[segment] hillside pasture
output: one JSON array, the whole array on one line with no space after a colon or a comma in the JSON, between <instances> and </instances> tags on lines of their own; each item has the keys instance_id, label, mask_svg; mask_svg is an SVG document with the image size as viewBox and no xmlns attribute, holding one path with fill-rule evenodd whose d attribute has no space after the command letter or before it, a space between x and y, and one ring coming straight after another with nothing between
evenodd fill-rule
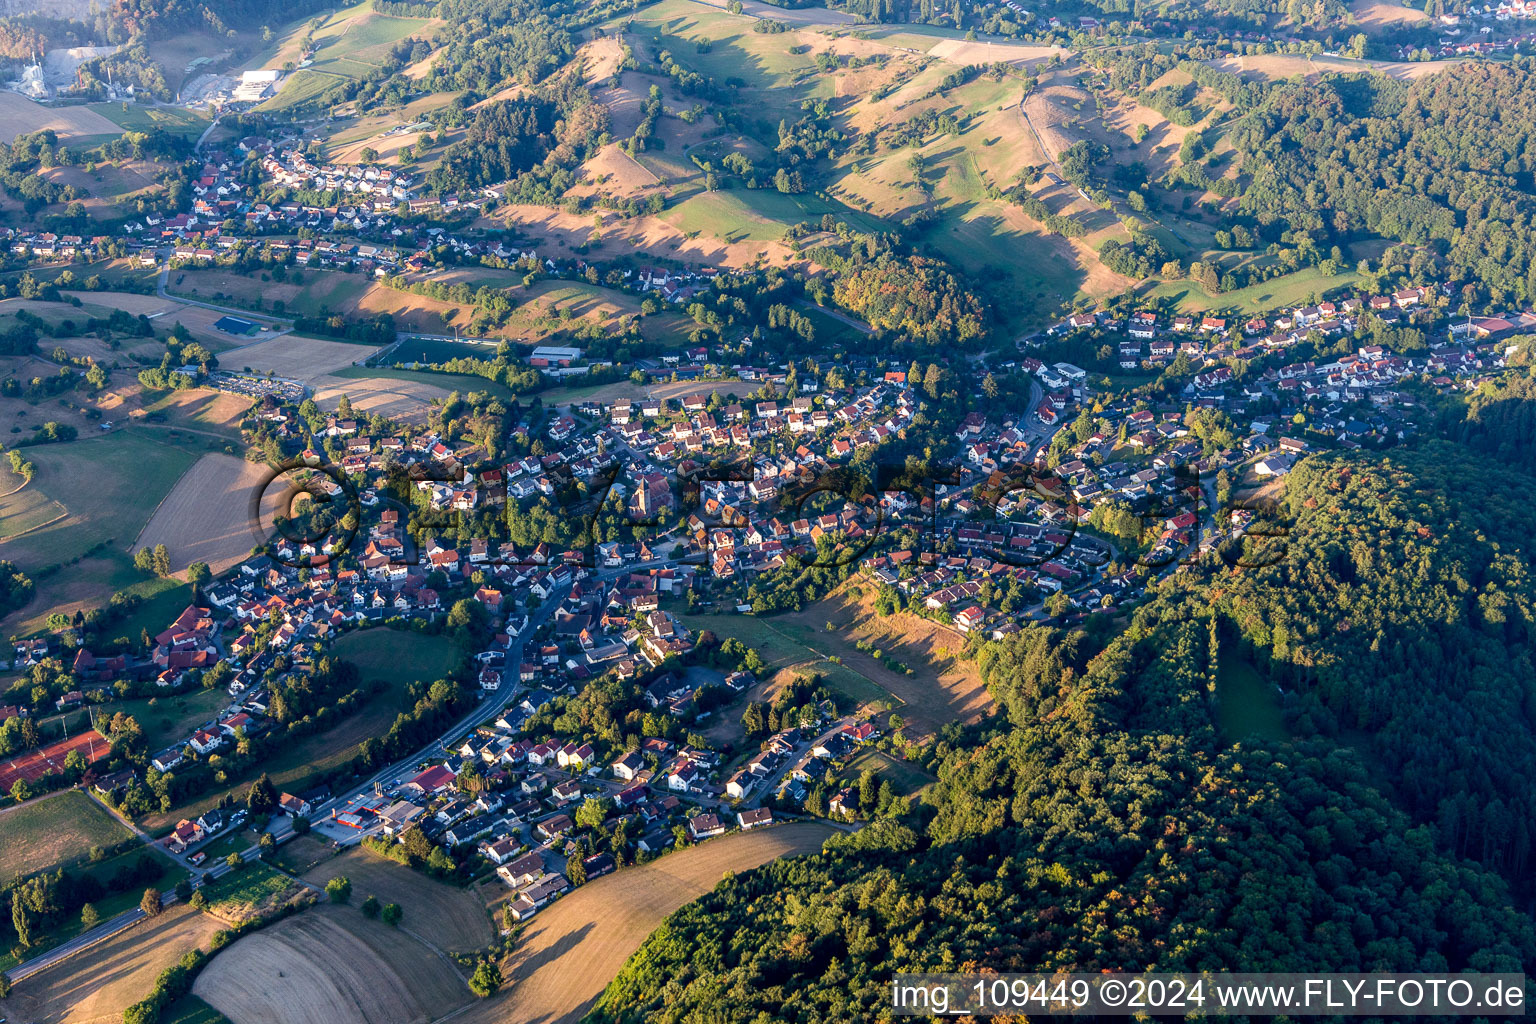
<instances>
[{"instance_id":1,"label":"hillside pasture","mask_svg":"<svg viewBox=\"0 0 1536 1024\"><path fill-rule=\"evenodd\" d=\"M193 562L206 562L216 576L249 556L250 550L265 541L258 520L252 513L270 472L265 466L230 455L210 453L189 468L158 507L129 551L166 545L173 571L182 572Z\"/></svg>"},{"instance_id":2,"label":"hillside pasture","mask_svg":"<svg viewBox=\"0 0 1536 1024\"><path fill-rule=\"evenodd\" d=\"M472 996L457 970L404 930L366 919L355 908L318 907L241 938L213 959L194 982L193 993L236 1023L279 1022L286 1024L425 1024L469 1003Z\"/></svg>"}]
</instances>

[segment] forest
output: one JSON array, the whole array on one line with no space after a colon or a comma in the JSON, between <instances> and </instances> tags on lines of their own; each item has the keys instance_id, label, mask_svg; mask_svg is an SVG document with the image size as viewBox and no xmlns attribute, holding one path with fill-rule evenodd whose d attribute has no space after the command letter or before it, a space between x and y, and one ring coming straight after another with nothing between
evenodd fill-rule
<instances>
[{"instance_id":1,"label":"forest","mask_svg":"<svg viewBox=\"0 0 1536 1024\"><path fill-rule=\"evenodd\" d=\"M1448 279L1495 303L1531 302L1536 296L1536 199L1532 198L1536 157L1527 144L1536 126L1536 61L1519 56L1507 63L1471 61L1407 84L1379 75L1334 76L1269 91L1267 101L1232 135L1248 180L1239 208L1265 225L1281 225L1321 240L1373 235L1432 248L1442 259Z\"/></svg>"},{"instance_id":2,"label":"forest","mask_svg":"<svg viewBox=\"0 0 1536 1024\"><path fill-rule=\"evenodd\" d=\"M1289 556L1264 570L1234 570L1215 558L1157 588L1124 629L1031 626L1002 642L972 641L971 650L1003 714L967 731L950 725L924 756L939 783L857 834L830 840L821 853L734 876L666 921L607 990L589 1019L602 1022L875 1019L892 971L994 969L1525 970L1536 956L1525 833L1536 701L1531 689L1529 582L1520 526L1534 482L1521 476L1473 490L1462 486L1467 449L1439 441L1416 453L1322 455L1301 463L1289 492ZM1249 658L1282 687L1289 740L1227 735L1217 725L1223 665Z\"/></svg>"}]
</instances>

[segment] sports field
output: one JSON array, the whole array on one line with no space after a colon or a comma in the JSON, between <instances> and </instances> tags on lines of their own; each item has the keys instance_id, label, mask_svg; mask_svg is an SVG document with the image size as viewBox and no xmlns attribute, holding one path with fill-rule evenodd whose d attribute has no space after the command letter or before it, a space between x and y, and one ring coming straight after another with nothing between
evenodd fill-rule
<instances>
[{"instance_id":1,"label":"sports field","mask_svg":"<svg viewBox=\"0 0 1536 1024\"><path fill-rule=\"evenodd\" d=\"M88 731L45 746L9 757L0 762L0 790L8 792L18 779L33 781L45 775L63 770L69 754L76 751L90 764L107 756L107 742L93 732Z\"/></svg>"}]
</instances>

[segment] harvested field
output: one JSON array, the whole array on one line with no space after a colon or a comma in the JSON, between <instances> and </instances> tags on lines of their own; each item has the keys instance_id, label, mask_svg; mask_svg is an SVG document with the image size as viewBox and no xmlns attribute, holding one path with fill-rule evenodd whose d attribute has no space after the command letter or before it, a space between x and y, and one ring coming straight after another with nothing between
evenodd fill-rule
<instances>
[{"instance_id":1,"label":"harvested field","mask_svg":"<svg viewBox=\"0 0 1536 1024\"><path fill-rule=\"evenodd\" d=\"M580 185L588 192L606 192L625 197L647 194L665 186L654 173L631 157L616 143L611 143L585 162L581 168Z\"/></svg>"},{"instance_id":2,"label":"harvested field","mask_svg":"<svg viewBox=\"0 0 1536 1024\"><path fill-rule=\"evenodd\" d=\"M173 569L179 572L195 561L206 561L216 576L248 556L251 548L264 542L262 531L251 515L252 506L271 472L263 466L226 454L207 454L186 471L153 514L129 552L166 544Z\"/></svg>"},{"instance_id":3,"label":"harvested field","mask_svg":"<svg viewBox=\"0 0 1536 1024\"><path fill-rule=\"evenodd\" d=\"M626 961L666 916L713 888L725 873L750 870L777 858L816 852L834 829L818 823L792 823L746 833L737 833L672 853L644 866L623 870L583 886L541 911L529 924L517 948L503 965L503 975L517 981L505 997L483 1002L462 1015L463 1024L577 1024Z\"/></svg>"},{"instance_id":4,"label":"harvested field","mask_svg":"<svg viewBox=\"0 0 1536 1024\"><path fill-rule=\"evenodd\" d=\"M344 342L315 339L291 335L286 335L239 348L220 362L228 369L248 368L255 373L271 372L276 375L309 383L330 372L363 360L377 350L368 346Z\"/></svg>"},{"instance_id":5,"label":"harvested field","mask_svg":"<svg viewBox=\"0 0 1536 1024\"><path fill-rule=\"evenodd\" d=\"M51 128L62 138L102 135L119 136L122 132L118 126L103 116L83 106L47 107L10 91L0 91L0 140L9 143L20 135Z\"/></svg>"},{"instance_id":6,"label":"harvested field","mask_svg":"<svg viewBox=\"0 0 1536 1024\"><path fill-rule=\"evenodd\" d=\"M365 918L353 908L318 907L242 938L217 956L198 977L192 992L237 1024L424 1024L468 1003L473 998L456 969L406 932Z\"/></svg>"},{"instance_id":7,"label":"harvested field","mask_svg":"<svg viewBox=\"0 0 1536 1024\"><path fill-rule=\"evenodd\" d=\"M447 398L451 389L417 381L383 376L350 378L326 374L313 378L311 383L315 390L315 401L324 411L334 411L343 395L348 396L358 414L372 415L376 413L392 418L415 421L424 419L432 400Z\"/></svg>"},{"instance_id":8,"label":"harvested field","mask_svg":"<svg viewBox=\"0 0 1536 1024\"><path fill-rule=\"evenodd\" d=\"M186 906L172 906L155 920L143 922L17 984L11 998L0 1001L0 1016L42 1024L93 1024L121 1020L122 1011L148 994L159 974L193 948L208 948L212 935L224 926L216 919Z\"/></svg>"},{"instance_id":9,"label":"harvested field","mask_svg":"<svg viewBox=\"0 0 1536 1024\"><path fill-rule=\"evenodd\" d=\"M1034 45L945 39L927 51L929 56L937 57L958 65L991 64L997 62L1007 62L1011 63L1047 60L1057 53L1065 58L1070 52L1059 46Z\"/></svg>"},{"instance_id":10,"label":"harvested field","mask_svg":"<svg viewBox=\"0 0 1536 1024\"><path fill-rule=\"evenodd\" d=\"M77 751L89 763L105 758L108 754L107 743L93 731L87 731L70 738L0 761L0 790L8 792L17 779L35 780L46 774L63 770L65 760L71 751Z\"/></svg>"},{"instance_id":11,"label":"harvested field","mask_svg":"<svg viewBox=\"0 0 1536 1024\"><path fill-rule=\"evenodd\" d=\"M1059 160L1061 153L1078 140L1074 127L1083 116L1095 113L1092 97L1078 86L1053 85L1033 91L1023 105L1029 123L1038 134L1049 158L1054 162Z\"/></svg>"},{"instance_id":12,"label":"harvested field","mask_svg":"<svg viewBox=\"0 0 1536 1024\"><path fill-rule=\"evenodd\" d=\"M165 422L174 426L226 434L232 439L238 436L240 422L254 402L249 397L203 388L192 388L167 394L146 408L129 413L132 417L155 415L158 423L163 416Z\"/></svg>"},{"instance_id":13,"label":"harvested field","mask_svg":"<svg viewBox=\"0 0 1536 1024\"><path fill-rule=\"evenodd\" d=\"M27 875L84 860L93 846L111 846L131 836L129 829L81 791L68 791L0 811L0 876L9 879L18 874Z\"/></svg>"},{"instance_id":14,"label":"harvested field","mask_svg":"<svg viewBox=\"0 0 1536 1024\"><path fill-rule=\"evenodd\" d=\"M852 14L820 7L812 7L801 9L779 7L755 0L743 0L743 15L758 19L769 19L795 25L846 25L857 24L861 19ZM697 0L702 6L715 7L723 11L729 10L729 4L723 0Z\"/></svg>"},{"instance_id":15,"label":"harvested field","mask_svg":"<svg viewBox=\"0 0 1536 1024\"><path fill-rule=\"evenodd\" d=\"M1240 73L1247 77L1269 80L1279 80L1298 75L1312 77L1328 72L1344 73L1379 72L1395 79L1413 80L1442 71L1461 62L1454 60L1441 60L1417 62L1396 62L1357 60L1339 57L1325 57L1309 58L1302 56L1272 54L1232 57L1206 61L1211 66L1228 73Z\"/></svg>"},{"instance_id":16,"label":"harvested field","mask_svg":"<svg viewBox=\"0 0 1536 1024\"><path fill-rule=\"evenodd\" d=\"M404 914L402 925L409 933L436 948L448 952L471 952L487 948L495 938L484 904L468 890L429 878L404 866L380 857L359 847L354 847L340 856L329 860L304 875L307 881L320 885L337 876L346 876L352 882L353 902L360 903L369 895L374 895L383 903L393 902L400 905Z\"/></svg>"},{"instance_id":17,"label":"harvested field","mask_svg":"<svg viewBox=\"0 0 1536 1024\"><path fill-rule=\"evenodd\" d=\"M1402 28L1428 22L1431 18L1421 7L1407 7L1390 0L1355 0L1350 6L1350 10L1362 28L1367 31Z\"/></svg>"}]
</instances>

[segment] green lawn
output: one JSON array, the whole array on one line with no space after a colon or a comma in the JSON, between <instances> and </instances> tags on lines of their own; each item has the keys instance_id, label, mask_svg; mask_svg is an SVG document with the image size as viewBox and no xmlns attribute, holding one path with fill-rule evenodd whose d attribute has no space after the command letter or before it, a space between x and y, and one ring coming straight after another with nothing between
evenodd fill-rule
<instances>
[{"instance_id":1,"label":"green lawn","mask_svg":"<svg viewBox=\"0 0 1536 1024\"><path fill-rule=\"evenodd\" d=\"M1154 299L1171 299L1180 311L1200 311L1218 309L1234 309L1247 314L1263 313L1278 308L1304 304L1314 295L1320 298L1336 290L1357 287L1359 280L1358 274L1351 270L1324 277L1315 266L1279 278L1213 297L1192 281L1175 281L1159 282L1144 290L1142 294Z\"/></svg>"},{"instance_id":2,"label":"green lawn","mask_svg":"<svg viewBox=\"0 0 1536 1024\"><path fill-rule=\"evenodd\" d=\"M851 762L844 777L855 782L865 769L873 769L882 780L889 780L897 793L904 796L912 794L932 783L934 779L912 764L898 760L881 751L871 749L860 755Z\"/></svg>"},{"instance_id":3,"label":"green lawn","mask_svg":"<svg viewBox=\"0 0 1536 1024\"><path fill-rule=\"evenodd\" d=\"M169 106L146 106L135 103L108 103L88 104L89 108L117 124L127 131L147 132L157 129L167 133L187 136L195 139L206 129L211 120L204 115L186 108Z\"/></svg>"},{"instance_id":4,"label":"green lawn","mask_svg":"<svg viewBox=\"0 0 1536 1024\"><path fill-rule=\"evenodd\" d=\"M823 676L829 688L860 704L875 701L901 703L890 692L865 676L843 664L823 660L825 655L816 642L814 630L798 624L750 615L682 615L685 626L694 631L709 629L721 638L734 637L756 650L765 663L775 669L811 662L806 668Z\"/></svg>"},{"instance_id":5,"label":"green lawn","mask_svg":"<svg viewBox=\"0 0 1536 1024\"><path fill-rule=\"evenodd\" d=\"M197 727L211 720L230 703L230 697L221 689L191 691L187 693L114 702L101 706L97 714L112 714L120 711L134 717L144 731L149 750L155 751L186 737Z\"/></svg>"},{"instance_id":6,"label":"green lawn","mask_svg":"<svg viewBox=\"0 0 1536 1024\"><path fill-rule=\"evenodd\" d=\"M1236 654L1223 649L1219 658L1217 685L1217 724L1222 734L1232 741L1255 735L1264 740L1275 741L1289 738L1277 692L1273 684L1263 676L1252 663Z\"/></svg>"},{"instance_id":7,"label":"green lawn","mask_svg":"<svg viewBox=\"0 0 1536 1024\"><path fill-rule=\"evenodd\" d=\"M158 877L97 900L94 904L99 920L106 921L135 907L140 903L145 888L151 885L166 893L189 874L153 848L140 845L124 853L89 866L84 872L106 885L116 872L142 857L149 856L161 870ZM14 966L22 959L29 959L75 937L85 930L79 915L76 911L65 916L51 927L33 936L32 946L18 959L12 952L15 935L9 931L9 921L0 929L5 941L0 942L0 971Z\"/></svg>"},{"instance_id":8,"label":"green lawn","mask_svg":"<svg viewBox=\"0 0 1536 1024\"><path fill-rule=\"evenodd\" d=\"M160 1024L230 1024L227 1018L201 999L189 993L172 1004L159 1017Z\"/></svg>"},{"instance_id":9,"label":"green lawn","mask_svg":"<svg viewBox=\"0 0 1536 1024\"><path fill-rule=\"evenodd\" d=\"M330 650L334 656L357 665L365 683L377 680L402 691L405 684L418 680L431 681L446 677L458 663L463 654L453 641L443 636L432 636L399 630L375 628L350 633L338 640ZM388 693L380 696L387 701Z\"/></svg>"},{"instance_id":10,"label":"green lawn","mask_svg":"<svg viewBox=\"0 0 1536 1024\"><path fill-rule=\"evenodd\" d=\"M132 833L124 824L89 798L83 791L71 790L31 802L0 813L0 878L9 879L18 874L29 876L38 872L84 861L93 846L109 847L131 837Z\"/></svg>"}]
</instances>

